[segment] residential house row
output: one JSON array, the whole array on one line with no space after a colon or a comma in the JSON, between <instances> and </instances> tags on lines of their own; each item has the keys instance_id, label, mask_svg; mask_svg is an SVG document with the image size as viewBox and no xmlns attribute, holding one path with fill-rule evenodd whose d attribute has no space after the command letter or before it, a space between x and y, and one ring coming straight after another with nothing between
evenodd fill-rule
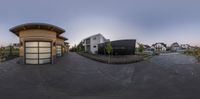
<instances>
[{"instance_id":1,"label":"residential house row","mask_svg":"<svg viewBox=\"0 0 200 99\"><path fill-rule=\"evenodd\" d=\"M106 50L105 49L105 48L109 41L110 42L111 42L112 47L113 51L112 50L112 55L126 55L135 54L135 50L136 40L134 39L126 39L120 40L110 41L110 40L105 38L102 34L98 33L100 34L96 34L86 38L82 40L83 45L84 47L84 51L92 54L107 54Z\"/></svg>"},{"instance_id":2,"label":"residential house row","mask_svg":"<svg viewBox=\"0 0 200 99\"><path fill-rule=\"evenodd\" d=\"M195 48L194 47L188 44L180 44L176 42L173 43L169 46L167 46L167 44L160 42L162 43L156 43L151 45L153 46L145 45L144 44L144 49L147 53L148 51L159 52L181 52L191 49Z\"/></svg>"}]
</instances>

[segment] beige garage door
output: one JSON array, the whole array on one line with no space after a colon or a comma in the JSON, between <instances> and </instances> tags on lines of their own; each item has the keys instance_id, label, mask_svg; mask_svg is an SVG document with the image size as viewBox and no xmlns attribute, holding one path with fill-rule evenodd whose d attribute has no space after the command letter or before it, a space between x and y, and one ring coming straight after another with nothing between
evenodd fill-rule
<instances>
[{"instance_id":1,"label":"beige garage door","mask_svg":"<svg viewBox=\"0 0 200 99\"><path fill-rule=\"evenodd\" d=\"M51 42L37 42L33 41L35 42L25 42L25 63L28 64L46 64L51 63L52 59L51 61L52 57L51 52L52 51L51 46Z\"/></svg>"},{"instance_id":2,"label":"beige garage door","mask_svg":"<svg viewBox=\"0 0 200 99\"><path fill-rule=\"evenodd\" d=\"M62 46L56 46L56 52L57 56L62 56Z\"/></svg>"}]
</instances>

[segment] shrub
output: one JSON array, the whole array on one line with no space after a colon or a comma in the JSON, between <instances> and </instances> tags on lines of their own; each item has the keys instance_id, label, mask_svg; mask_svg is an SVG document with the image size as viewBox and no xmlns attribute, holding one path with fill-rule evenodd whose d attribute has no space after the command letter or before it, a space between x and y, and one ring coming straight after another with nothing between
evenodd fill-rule
<instances>
[{"instance_id":1,"label":"shrub","mask_svg":"<svg viewBox=\"0 0 200 99\"><path fill-rule=\"evenodd\" d=\"M113 51L112 45L111 42L108 42L105 47L106 52L108 53L109 57L108 63L110 63L111 59L111 55Z\"/></svg>"},{"instance_id":2,"label":"shrub","mask_svg":"<svg viewBox=\"0 0 200 99\"><path fill-rule=\"evenodd\" d=\"M8 48L10 49L0 48L0 61L4 61L9 60L15 58L19 56L19 49L15 49L12 47Z\"/></svg>"},{"instance_id":3,"label":"shrub","mask_svg":"<svg viewBox=\"0 0 200 99\"><path fill-rule=\"evenodd\" d=\"M199 47L196 51L196 53L195 53L198 60L199 62L200 60L200 49Z\"/></svg>"},{"instance_id":4,"label":"shrub","mask_svg":"<svg viewBox=\"0 0 200 99\"><path fill-rule=\"evenodd\" d=\"M200 48L196 48L192 50L188 50L184 52L185 54L195 56L200 63Z\"/></svg>"},{"instance_id":5,"label":"shrub","mask_svg":"<svg viewBox=\"0 0 200 99\"><path fill-rule=\"evenodd\" d=\"M0 48L0 60L2 60L6 57L5 53L5 49L4 48Z\"/></svg>"},{"instance_id":6,"label":"shrub","mask_svg":"<svg viewBox=\"0 0 200 99\"><path fill-rule=\"evenodd\" d=\"M108 42L105 47L106 52L110 55L112 55L110 54L114 51L113 50L111 42Z\"/></svg>"},{"instance_id":7,"label":"shrub","mask_svg":"<svg viewBox=\"0 0 200 99\"><path fill-rule=\"evenodd\" d=\"M144 49L144 45L139 43L138 42L139 48L138 49L140 53L143 53Z\"/></svg>"},{"instance_id":8,"label":"shrub","mask_svg":"<svg viewBox=\"0 0 200 99\"><path fill-rule=\"evenodd\" d=\"M195 52L197 51L193 50L187 50L183 52L185 53L183 54L191 55L195 55Z\"/></svg>"}]
</instances>

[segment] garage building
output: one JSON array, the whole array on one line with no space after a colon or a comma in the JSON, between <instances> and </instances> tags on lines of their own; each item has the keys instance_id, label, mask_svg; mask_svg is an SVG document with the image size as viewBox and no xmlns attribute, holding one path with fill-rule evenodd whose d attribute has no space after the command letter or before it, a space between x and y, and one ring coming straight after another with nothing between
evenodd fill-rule
<instances>
[{"instance_id":1,"label":"garage building","mask_svg":"<svg viewBox=\"0 0 200 99\"><path fill-rule=\"evenodd\" d=\"M64 41L68 39L59 35L65 32L65 30L61 28L50 24L42 23L26 23L28 24L24 24L16 26L10 29L10 31L17 35L19 37L20 45L20 63L25 64L51 64L55 61L57 56L61 56L63 55L65 51L64 51L66 47L65 46Z\"/></svg>"}]
</instances>

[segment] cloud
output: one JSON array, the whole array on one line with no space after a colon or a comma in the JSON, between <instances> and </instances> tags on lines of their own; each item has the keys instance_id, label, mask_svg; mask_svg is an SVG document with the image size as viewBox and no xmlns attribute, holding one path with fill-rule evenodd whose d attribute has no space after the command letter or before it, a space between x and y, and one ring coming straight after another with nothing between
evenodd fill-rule
<instances>
[{"instance_id":1,"label":"cloud","mask_svg":"<svg viewBox=\"0 0 200 99\"><path fill-rule=\"evenodd\" d=\"M30 22L43 22L52 24L57 25L65 29L66 29L66 34L62 34L68 38L69 38L69 42L73 44L77 44L82 39L93 34L101 33L112 40L121 39L131 38L136 39L140 42L148 43L152 43L160 41L164 41L169 43L178 40L183 43L187 41L196 44L197 38L200 34L197 34L198 30L196 27L200 25L194 24L189 24L193 22L200 23L200 14L199 10L200 8L198 0L116 0L82 0L84 1L76 0L20 0L16 1L10 0L3 0L0 4L0 14L1 12L0 21L1 22L0 31L1 33L0 42L7 43L14 42L18 42L17 37L8 31L9 28L16 25L25 23ZM186 34L190 31L191 35ZM190 38L185 38L184 35L188 37Z\"/></svg>"}]
</instances>

